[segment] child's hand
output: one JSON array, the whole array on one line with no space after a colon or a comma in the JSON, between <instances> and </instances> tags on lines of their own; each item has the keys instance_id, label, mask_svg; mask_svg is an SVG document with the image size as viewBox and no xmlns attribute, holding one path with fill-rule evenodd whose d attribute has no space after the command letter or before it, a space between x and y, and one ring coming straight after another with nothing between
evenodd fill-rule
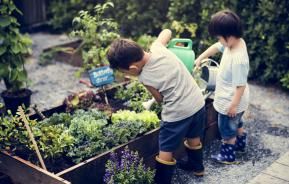
<instances>
[{"instance_id":1,"label":"child's hand","mask_svg":"<svg viewBox=\"0 0 289 184\"><path fill-rule=\"evenodd\" d=\"M196 69L200 69L201 65L201 59L197 58L195 61L195 67Z\"/></svg>"},{"instance_id":2,"label":"child's hand","mask_svg":"<svg viewBox=\"0 0 289 184\"><path fill-rule=\"evenodd\" d=\"M233 104L231 104L228 110L228 116L232 118L236 116L237 112L237 106Z\"/></svg>"}]
</instances>

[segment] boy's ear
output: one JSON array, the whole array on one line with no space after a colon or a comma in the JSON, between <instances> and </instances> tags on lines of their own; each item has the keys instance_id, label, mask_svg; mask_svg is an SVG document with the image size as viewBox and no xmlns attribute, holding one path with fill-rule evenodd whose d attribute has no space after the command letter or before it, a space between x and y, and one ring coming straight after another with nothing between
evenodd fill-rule
<instances>
[{"instance_id":1,"label":"boy's ear","mask_svg":"<svg viewBox=\"0 0 289 184\"><path fill-rule=\"evenodd\" d=\"M140 68L138 66L134 65L130 65L129 67L129 71L135 73L136 74L140 73Z\"/></svg>"}]
</instances>

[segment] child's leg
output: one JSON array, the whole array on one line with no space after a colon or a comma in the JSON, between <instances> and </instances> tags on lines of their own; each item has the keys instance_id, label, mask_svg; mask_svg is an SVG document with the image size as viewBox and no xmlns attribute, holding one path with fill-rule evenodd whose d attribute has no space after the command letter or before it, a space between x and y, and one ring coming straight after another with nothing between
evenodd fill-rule
<instances>
[{"instance_id":1,"label":"child's leg","mask_svg":"<svg viewBox=\"0 0 289 184\"><path fill-rule=\"evenodd\" d=\"M219 112L218 117L218 122L219 130L223 140L223 144L221 146L219 154L215 155L212 155L212 157L215 161L226 164L232 164L239 163L235 161L235 145L237 132L238 126L240 120L241 114L237 114L236 117L232 118L226 115L220 114Z\"/></svg>"},{"instance_id":2,"label":"child's leg","mask_svg":"<svg viewBox=\"0 0 289 184\"><path fill-rule=\"evenodd\" d=\"M161 160L168 161L168 162L173 161L173 153L172 152L168 152L160 151L159 154L159 156L158 156Z\"/></svg>"},{"instance_id":3,"label":"child's leg","mask_svg":"<svg viewBox=\"0 0 289 184\"><path fill-rule=\"evenodd\" d=\"M235 151L238 152L244 153L245 151L246 144L247 134L244 129L243 126L243 122L241 117L240 120L240 121L238 125L237 136L235 146Z\"/></svg>"},{"instance_id":4,"label":"child's leg","mask_svg":"<svg viewBox=\"0 0 289 184\"><path fill-rule=\"evenodd\" d=\"M182 134L183 134L180 128L181 124L180 123L182 122L161 122L159 137L159 150L160 148L159 154L156 158L156 171L154 181L158 184L170 184L175 169L176 161L173 157L173 151L175 151L180 143L182 139Z\"/></svg>"},{"instance_id":5,"label":"child's leg","mask_svg":"<svg viewBox=\"0 0 289 184\"><path fill-rule=\"evenodd\" d=\"M195 147L200 145L201 143L201 138L199 137L195 137L197 138L189 138L188 137L187 142L190 147Z\"/></svg>"},{"instance_id":6,"label":"child's leg","mask_svg":"<svg viewBox=\"0 0 289 184\"><path fill-rule=\"evenodd\" d=\"M201 141L201 137L203 136L204 130L205 118L206 114L205 112L205 108L202 108L202 109L192 116L191 120L190 125L187 130L187 134L186 135L187 139L184 143L188 157L188 161L179 160L178 163L178 167L184 170L187 170L192 171L195 176L202 176L204 175L203 154L203 149Z\"/></svg>"}]
</instances>

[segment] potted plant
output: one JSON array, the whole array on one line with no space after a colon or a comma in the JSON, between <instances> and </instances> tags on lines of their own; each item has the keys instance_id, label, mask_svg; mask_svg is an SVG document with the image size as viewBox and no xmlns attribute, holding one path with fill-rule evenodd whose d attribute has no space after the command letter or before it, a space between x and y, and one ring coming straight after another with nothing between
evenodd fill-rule
<instances>
[{"instance_id":1,"label":"potted plant","mask_svg":"<svg viewBox=\"0 0 289 184\"><path fill-rule=\"evenodd\" d=\"M25 58L27 54L31 53L30 47L32 43L31 39L26 35L22 35L19 31L19 27L20 25L17 20L13 15L16 13L21 13L14 4L12 0L2 0L0 7L0 15L1 13L0 22L0 80L3 79L6 87L6 90L1 93L1 95L4 101L6 108L11 110L14 114L16 111L18 106L24 104L27 108L30 104L30 97L32 93L29 89L23 87L27 84L27 73L24 66Z\"/></svg>"}]
</instances>

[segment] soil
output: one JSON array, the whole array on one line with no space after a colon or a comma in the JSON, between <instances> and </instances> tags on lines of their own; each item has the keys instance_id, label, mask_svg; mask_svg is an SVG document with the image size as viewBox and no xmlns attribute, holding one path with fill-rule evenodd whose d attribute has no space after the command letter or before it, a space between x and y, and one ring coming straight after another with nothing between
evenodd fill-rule
<instances>
[{"instance_id":1,"label":"soil","mask_svg":"<svg viewBox=\"0 0 289 184\"><path fill-rule=\"evenodd\" d=\"M21 90L13 92L7 91L3 91L1 95L2 96L10 98L19 98L31 95L32 92L28 89L21 89Z\"/></svg>"}]
</instances>

